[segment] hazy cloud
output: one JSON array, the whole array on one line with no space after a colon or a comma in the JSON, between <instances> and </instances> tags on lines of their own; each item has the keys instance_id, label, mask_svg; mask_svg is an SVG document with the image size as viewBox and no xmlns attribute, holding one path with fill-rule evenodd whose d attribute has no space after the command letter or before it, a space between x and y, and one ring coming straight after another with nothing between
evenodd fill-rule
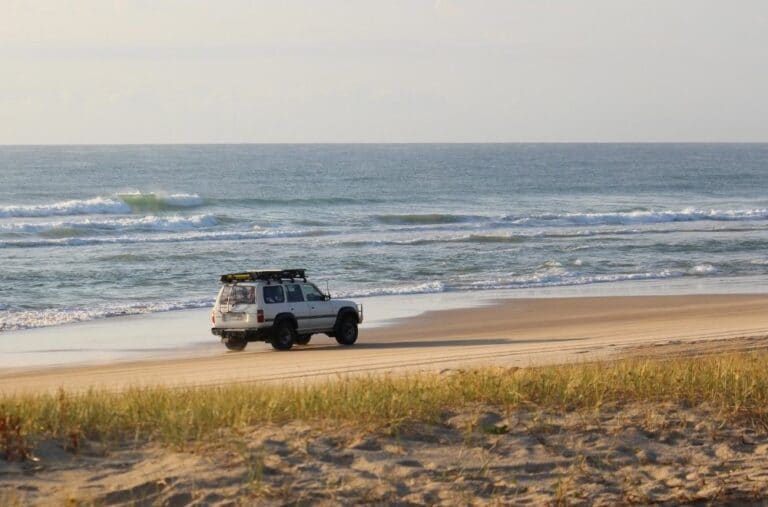
<instances>
[{"instance_id":1,"label":"hazy cloud","mask_svg":"<svg viewBox=\"0 0 768 507\"><path fill-rule=\"evenodd\" d=\"M768 113L768 70L768 4L760 1L718 2L685 0L485 1L451 0L372 2L363 1L209 2L185 1L4 1L0 18L0 143L280 142L342 141L717 141L768 140L764 118Z\"/></svg>"}]
</instances>

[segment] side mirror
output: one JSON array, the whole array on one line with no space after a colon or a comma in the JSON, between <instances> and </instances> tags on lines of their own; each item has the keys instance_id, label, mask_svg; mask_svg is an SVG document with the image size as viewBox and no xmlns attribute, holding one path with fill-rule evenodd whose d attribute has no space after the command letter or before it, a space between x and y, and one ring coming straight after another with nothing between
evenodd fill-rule
<instances>
[{"instance_id":1,"label":"side mirror","mask_svg":"<svg viewBox=\"0 0 768 507\"><path fill-rule=\"evenodd\" d=\"M324 294L323 300L327 301L331 299L331 295L329 294Z\"/></svg>"}]
</instances>

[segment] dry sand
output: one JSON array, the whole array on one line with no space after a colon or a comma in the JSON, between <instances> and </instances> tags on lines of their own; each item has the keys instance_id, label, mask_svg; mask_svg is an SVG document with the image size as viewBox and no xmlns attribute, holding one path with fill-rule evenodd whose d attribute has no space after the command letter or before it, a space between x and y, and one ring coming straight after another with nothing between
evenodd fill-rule
<instances>
[{"instance_id":1,"label":"dry sand","mask_svg":"<svg viewBox=\"0 0 768 507\"><path fill-rule=\"evenodd\" d=\"M606 407L599 414L579 413L562 414L521 410L504 413L488 406L444 415L441 425L412 424L392 434L367 432L353 428L316 428L296 421L283 426L254 427L250 432L215 445L193 444L186 452L148 445L137 448L83 444L79 451L66 450L61 442L49 441L38 445L41 463L0 463L0 501L48 505L79 503L102 505L356 505L362 503L412 505L610 505L638 503L760 504L768 491L768 436L745 427L717 425L705 408L685 409L672 405L632 405L618 409Z\"/></svg>"},{"instance_id":2,"label":"dry sand","mask_svg":"<svg viewBox=\"0 0 768 507\"><path fill-rule=\"evenodd\" d=\"M390 434L349 427L319 428L297 421L284 426L253 427L245 436L224 435L218 444L193 443L184 451L128 442L110 445L84 442L76 453L60 441L40 441L35 449L40 462L0 463L0 503L55 505L72 498L101 505L148 505L357 504L361 502L415 504L539 504L563 501L573 504L761 502L768 493L768 435L745 426L719 425L707 408L670 405L603 407L599 413L543 413L527 408L503 414L493 407L476 407L457 413L445 413L439 425L414 424ZM451 374L451 369L478 365L521 366L629 355L693 354L768 347L768 296L741 295L544 299L513 300L478 309L429 313L386 328L362 331L358 345L346 349L314 338L312 346L281 354L252 343L244 353L223 353L210 357L12 373L0 378L1 392L47 391L62 386L71 389L149 384L214 384L238 381L309 381L337 375L424 370Z\"/></svg>"},{"instance_id":3,"label":"dry sand","mask_svg":"<svg viewBox=\"0 0 768 507\"><path fill-rule=\"evenodd\" d=\"M656 296L513 299L489 307L433 312L399 321L388 327L361 330L358 342L354 347L342 347L323 335L314 336L308 347L295 347L289 352L275 352L264 343L251 343L243 353L227 352L223 346L210 356L117 363L107 365L0 372L0 394L25 392L86 389L93 386L108 389L118 389L131 385L206 385L239 382L293 382L332 378L341 375L376 374L385 372L432 371L478 365L525 366L607 358L645 346L663 343L680 343L691 354L709 341L742 337L759 339L768 335L768 295L704 295L698 296Z\"/></svg>"}]
</instances>

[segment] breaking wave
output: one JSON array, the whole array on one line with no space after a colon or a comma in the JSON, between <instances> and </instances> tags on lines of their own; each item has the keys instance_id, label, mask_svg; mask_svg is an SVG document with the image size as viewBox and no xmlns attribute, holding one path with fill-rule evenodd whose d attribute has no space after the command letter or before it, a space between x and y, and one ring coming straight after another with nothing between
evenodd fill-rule
<instances>
[{"instance_id":1,"label":"breaking wave","mask_svg":"<svg viewBox=\"0 0 768 507\"><path fill-rule=\"evenodd\" d=\"M175 194L153 193L138 193L119 194L118 197L130 207L132 211L160 211L172 209L186 208L202 206L205 202L203 198L196 194L191 194L179 193Z\"/></svg>"},{"instance_id":2,"label":"breaking wave","mask_svg":"<svg viewBox=\"0 0 768 507\"><path fill-rule=\"evenodd\" d=\"M688 273L695 275L707 275L712 274L718 272L718 269L714 266L708 263L702 263L704 264L699 264L690 269Z\"/></svg>"},{"instance_id":3,"label":"breaking wave","mask_svg":"<svg viewBox=\"0 0 768 507\"><path fill-rule=\"evenodd\" d=\"M207 307L213 305L213 298L182 302L165 302L122 304L54 309L32 310L5 310L0 307L0 332L88 321L102 318L162 312Z\"/></svg>"},{"instance_id":4,"label":"breaking wave","mask_svg":"<svg viewBox=\"0 0 768 507\"><path fill-rule=\"evenodd\" d=\"M0 217L37 217L98 214L127 214L136 212L159 211L195 207L203 205L205 200L196 194L138 193L119 194L108 197L101 196L82 200L70 200L47 204L25 205L12 205L0 206Z\"/></svg>"}]
</instances>

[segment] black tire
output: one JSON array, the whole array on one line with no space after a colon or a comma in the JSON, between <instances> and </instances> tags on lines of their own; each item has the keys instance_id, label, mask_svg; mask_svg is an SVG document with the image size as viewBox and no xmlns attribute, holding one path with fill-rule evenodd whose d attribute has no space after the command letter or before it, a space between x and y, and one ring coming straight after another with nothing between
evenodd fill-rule
<instances>
[{"instance_id":1,"label":"black tire","mask_svg":"<svg viewBox=\"0 0 768 507\"><path fill-rule=\"evenodd\" d=\"M295 342L298 345L306 345L310 342L312 335L310 334L301 334L296 337Z\"/></svg>"},{"instance_id":2,"label":"black tire","mask_svg":"<svg viewBox=\"0 0 768 507\"><path fill-rule=\"evenodd\" d=\"M334 334L336 340L339 344L348 346L352 345L356 342L358 335L358 324L355 316L349 314L342 316L337 324Z\"/></svg>"},{"instance_id":3,"label":"black tire","mask_svg":"<svg viewBox=\"0 0 768 507\"><path fill-rule=\"evenodd\" d=\"M231 351L241 351L245 349L247 345L247 340L243 337L227 336L223 341L227 349Z\"/></svg>"},{"instance_id":4,"label":"black tire","mask_svg":"<svg viewBox=\"0 0 768 507\"><path fill-rule=\"evenodd\" d=\"M284 351L290 350L296 340L296 332L294 327L290 321L284 320L275 325L272 335L271 344L275 350Z\"/></svg>"}]
</instances>

